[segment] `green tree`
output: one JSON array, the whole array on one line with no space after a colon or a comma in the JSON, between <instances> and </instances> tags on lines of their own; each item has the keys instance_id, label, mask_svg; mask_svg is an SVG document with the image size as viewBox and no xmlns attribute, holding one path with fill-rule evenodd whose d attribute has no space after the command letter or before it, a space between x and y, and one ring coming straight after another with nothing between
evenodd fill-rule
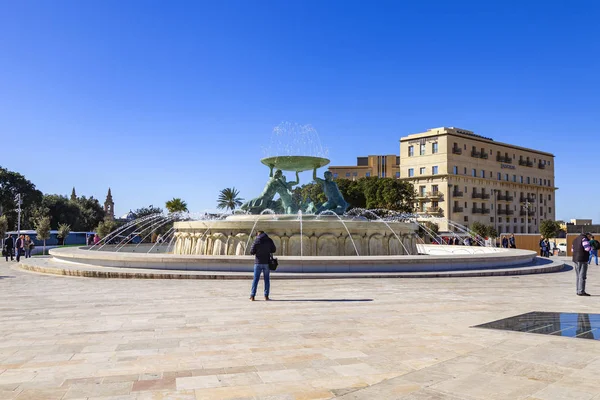
<instances>
[{"instance_id":1,"label":"green tree","mask_svg":"<svg viewBox=\"0 0 600 400\"><path fill-rule=\"evenodd\" d=\"M164 212L163 211L160 207L156 207L152 205L151 205L147 207L143 207L136 210L134 212L138 219L147 216L154 214L161 214Z\"/></svg>"},{"instance_id":2,"label":"green tree","mask_svg":"<svg viewBox=\"0 0 600 400\"><path fill-rule=\"evenodd\" d=\"M2 240L2 248L4 245L4 241L6 234L8 230L8 220L5 215L1 215L3 216L0 216L0 237Z\"/></svg>"},{"instance_id":3,"label":"green tree","mask_svg":"<svg viewBox=\"0 0 600 400\"><path fill-rule=\"evenodd\" d=\"M46 240L50 238L51 222L49 217L45 216L40 218L36 221L35 227L38 240L43 240L43 256L46 252Z\"/></svg>"},{"instance_id":4,"label":"green tree","mask_svg":"<svg viewBox=\"0 0 600 400\"><path fill-rule=\"evenodd\" d=\"M217 208L229 210L233 211L237 207L241 206L243 199L239 197L239 191L235 187L231 188L226 188L220 191L218 199Z\"/></svg>"},{"instance_id":5,"label":"green tree","mask_svg":"<svg viewBox=\"0 0 600 400\"><path fill-rule=\"evenodd\" d=\"M555 238L558 234L560 230L560 224L557 222L553 220L543 220L540 224L539 230L542 237L550 239L551 238Z\"/></svg>"},{"instance_id":6,"label":"green tree","mask_svg":"<svg viewBox=\"0 0 600 400\"><path fill-rule=\"evenodd\" d=\"M104 238L118 227L115 221L111 220L103 220L105 221L101 221L95 229L96 234L101 238Z\"/></svg>"},{"instance_id":7,"label":"green tree","mask_svg":"<svg viewBox=\"0 0 600 400\"><path fill-rule=\"evenodd\" d=\"M58 227L57 237L61 240L63 246L66 244L66 239L70 233L71 231L71 227L67 224L62 223Z\"/></svg>"},{"instance_id":8,"label":"green tree","mask_svg":"<svg viewBox=\"0 0 600 400\"><path fill-rule=\"evenodd\" d=\"M487 231L488 237L489 237L494 239L498 237L499 235L496 228L495 227L490 225L489 227L488 225L488 233Z\"/></svg>"},{"instance_id":9,"label":"green tree","mask_svg":"<svg viewBox=\"0 0 600 400\"><path fill-rule=\"evenodd\" d=\"M424 238L428 237L432 240L438 236L439 232L439 225L430 221L419 222L419 228L417 233L419 237Z\"/></svg>"},{"instance_id":10,"label":"green tree","mask_svg":"<svg viewBox=\"0 0 600 400\"><path fill-rule=\"evenodd\" d=\"M82 196L76 198L75 202L80 209L81 219L77 225L77 229L73 229L76 231L92 231L105 217L105 212L102 205L93 196L89 198Z\"/></svg>"},{"instance_id":11,"label":"green tree","mask_svg":"<svg viewBox=\"0 0 600 400\"><path fill-rule=\"evenodd\" d=\"M484 238L488 237L488 233L489 231L488 226L484 224L477 221L476 221L471 224L470 229L472 231L478 236Z\"/></svg>"},{"instance_id":12,"label":"green tree","mask_svg":"<svg viewBox=\"0 0 600 400\"><path fill-rule=\"evenodd\" d=\"M186 202L179 198L174 198L168 201L167 201L165 205L169 213L171 213L188 212L188 208Z\"/></svg>"},{"instance_id":13,"label":"green tree","mask_svg":"<svg viewBox=\"0 0 600 400\"><path fill-rule=\"evenodd\" d=\"M17 227L17 204L15 200L17 194L21 194L22 203L21 224L21 229L28 229L32 227L31 216L32 211L38 206L42 198L42 193L36 189L35 185L20 174L9 170L5 168L0 167L0 215L6 215L9 227Z\"/></svg>"}]
</instances>

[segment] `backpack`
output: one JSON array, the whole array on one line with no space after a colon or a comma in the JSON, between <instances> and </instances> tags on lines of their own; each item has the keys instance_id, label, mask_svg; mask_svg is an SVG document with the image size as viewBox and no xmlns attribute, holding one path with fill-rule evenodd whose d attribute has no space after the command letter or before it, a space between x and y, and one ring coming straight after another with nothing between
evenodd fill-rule
<instances>
[{"instance_id":1,"label":"backpack","mask_svg":"<svg viewBox=\"0 0 600 400\"><path fill-rule=\"evenodd\" d=\"M600 248L600 242L596 241L598 240L595 240L595 239L591 241L590 244L594 250L599 250Z\"/></svg>"}]
</instances>

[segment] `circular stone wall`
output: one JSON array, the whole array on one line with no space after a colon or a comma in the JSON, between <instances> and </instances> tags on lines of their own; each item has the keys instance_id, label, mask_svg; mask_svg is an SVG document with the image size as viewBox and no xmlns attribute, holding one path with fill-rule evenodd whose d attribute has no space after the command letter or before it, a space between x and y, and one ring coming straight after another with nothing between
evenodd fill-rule
<instances>
[{"instance_id":1,"label":"circular stone wall","mask_svg":"<svg viewBox=\"0 0 600 400\"><path fill-rule=\"evenodd\" d=\"M176 231L175 236L174 255L187 255L237 256L250 254L247 247L251 245L255 234L259 230L265 231L274 242L277 248L277 255L288 256L328 257L343 256L390 256L418 254L415 233L419 227L412 223L375 221L347 219L330 216L317 218L305 217L300 221L297 216L275 216L270 215L233 216L225 220L176 222L174 227Z\"/></svg>"}]
</instances>

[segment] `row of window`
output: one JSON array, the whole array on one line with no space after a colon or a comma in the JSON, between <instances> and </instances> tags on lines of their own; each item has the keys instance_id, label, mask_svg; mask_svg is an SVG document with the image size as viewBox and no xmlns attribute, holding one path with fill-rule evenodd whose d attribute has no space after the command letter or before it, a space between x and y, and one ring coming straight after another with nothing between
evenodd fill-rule
<instances>
[{"instance_id":1,"label":"row of window","mask_svg":"<svg viewBox=\"0 0 600 400\"><path fill-rule=\"evenodd\" d=\"M544 207L541 206L536 209L536 207L531 207L519 206L521 210L527 214L525 215L535 215L538 211L540 215L544 214ZM498 212L507 211L513 211L511 212L517 211L517 206L515 205L512 210L510 209L509 205L503 206L498 204L497 210ZM481 202L483 203L473 202L473 209L480 209L479 205L481 204L481 209L487 209L487 203ZM455 200L454 204L454 208L460 208L459 202ZM468 202L464 201L464 212L468 207ZM552 207L547 207L547 213L552 213ZM494 210L494 204L490 204L489 210Z\"/></svg>"},{"instance_id":2,"label":"row of window","mask_svg":"<svg viewBox=\"0 0 600 400\"><path fill-rule=\"evenodd\" d=\"M506 151L503 155L500 151L497 151L497 161L510 163L517 158L515 153L512 154L512 159ZM526 165L531 166L538 162L537 158L533 158L532 162L529 156L519 155L519 165ZM486 158L488 153L485 148L481 148L478 150L476 146L472 146L471 156ZM462 154L462 150L456 141L454 142L452 152L456 154ZM543 166L551 166L551 161L543 159L539 159L539 160L539 164ZM489 156L493 155L493 150L489 149ZM467 144L463 144L464 150L467 150Z\"/></svg>"},{"instance_id":3,"label":"row of window","mask_svg":"<svg viewBox=\"0 0 600 400\"><path fill-rule=\"evenodd\" d=\"M349 179L350 178L354 178L354 179L358 177L358 173L356 172L346 172L345 174L345 178ZM333 173L333 178L336 179L339 177L339 173ZM400 178L400 173L398 170L395 174L395 178ZM386 172L382 172L379 177L385 178L386 176ZM367 177L371 177L371 172L366 172L365 175Z\"/></svg>"},{"instance_id":4,"label":"row of window","mask_svg":"<svg viewBox=\"0 0 600 400\"><path fill-rule=\"evenodd\" d=\"M439 143L435 142L431 144L431 153L433 154L437 154L438 152L438 144ZM427 144L423 143L419 145L419 154L421 155L425 155L426 153L426 145ZM410 157L414 156L414 146L412 145L408 147L408 156Z\"/></svg>"},{"instance_id":5,"label":"row of window","mask_svg":"<svg viewBox=\"0 0 600 400\"><path fill-rule=\"evenodd\" d=\"M501 172L497 172L496 178L500 181L505 180L503 181L525 184L523 183L551 187L552 183L550 179L541 178L533 177L525 177L521 175L519 176L512 174L512 179L508 173L504 173L504 176ZM486 178L486 170L479 170L473 168L471 171L471 176L474 177ZM453 174L459 175L459 171L458 166L453 166ZM467 175L467 168L463 166L463 175ZM489 179L493 179L493 172L489 170Z\"/></svg>"},{"instance_id":6,"label":"row of window","mask_svg":"<svg viewBox=\"0 0 600 400\"><path fill-rule=\"evenodd\" d=\"M432 166L431 169L431 175L436 175L439 173L439 169L438 166ZM414 175L414 168L409 168L408 171L408 177L413 177ZM419 170L419 174L421 175L425 175L426 173L426 167L421 167Z\"/></svg>"}]
</instances>

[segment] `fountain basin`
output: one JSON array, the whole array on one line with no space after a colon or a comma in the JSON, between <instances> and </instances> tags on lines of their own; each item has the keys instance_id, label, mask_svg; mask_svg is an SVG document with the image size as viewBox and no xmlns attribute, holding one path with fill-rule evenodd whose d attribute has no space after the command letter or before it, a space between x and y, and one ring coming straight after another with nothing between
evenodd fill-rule
<instances>
[{"instance_id":1,"label":"fountain basin","mask_svg":"<svg viewBox=\"0 0 600 400\"><path fill-rule=\"evenodd\" d=\"M234 215L224 220L175 222L175 243L173 253L179 255L242 256L249 254L249 248L257 231L264 230L274 242L277 248L277 255L285 256L326 257L353 256L394 256L414 254L418 253L415 233L418 227L415 223L370 221L361 218L347 218L335 216L302 216L301 220L295 215Z\"/></svg>"},{"instance_id":2,"label":"fountain basin","mask_svg":"<svg viewBox=\"0 0 600 400\"><path fill-rule=\"evenodd\" d=\"M322 157L306 156L275 156L261 159L261 163L268 166L272 166L276 169L279 169L285 171L295 171L300 172L323 167L329 164L330 160Z\"/></svg>"}]
</instances>

